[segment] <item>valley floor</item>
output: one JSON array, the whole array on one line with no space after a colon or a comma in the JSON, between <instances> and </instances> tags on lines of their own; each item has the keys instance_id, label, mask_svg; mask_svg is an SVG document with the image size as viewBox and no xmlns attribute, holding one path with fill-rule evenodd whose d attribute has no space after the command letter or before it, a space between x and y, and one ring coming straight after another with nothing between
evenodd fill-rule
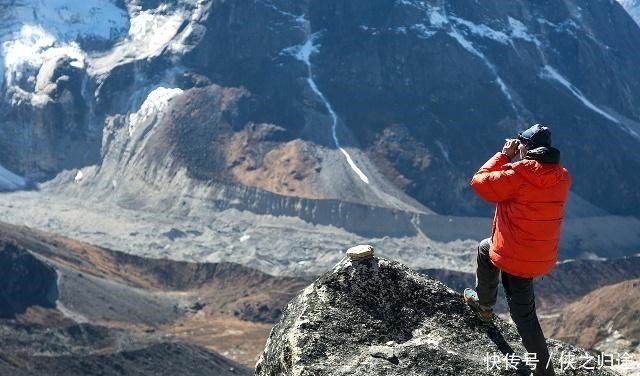
<instances>
[{"instance_id":1,"label":"valley floor","mask_svg":"<svg viewBox=\"0 0 640 376\"><path fill-rule=\"evenodd\" d=\"M366 238L332 226L313 225L296 218L261 215L231 209L218 212L205 212L196 216L174 217L152 212L123 208L113 203L83 200L41 192L14 192L0 195L0 215L5 222L44 230L101 246L143 256L198 262L236 262L274 275L311 276L322 274L342 258L346 249L357 244L373 244L380 255L405 263L414 268L440 268L470 272L473 268L476 240L471 239L437 242L422 236L395 238L390 237Z\"/></svg>"}]
</instances>

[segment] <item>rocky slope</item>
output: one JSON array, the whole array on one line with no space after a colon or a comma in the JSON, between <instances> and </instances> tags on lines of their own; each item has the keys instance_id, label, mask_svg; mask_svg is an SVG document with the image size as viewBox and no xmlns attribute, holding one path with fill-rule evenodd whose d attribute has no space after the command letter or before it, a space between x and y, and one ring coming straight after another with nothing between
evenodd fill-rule
<instances>
[{"instance_id":1,"label":"rocky slope","mask_svg":"<svg viewBox=\"0 0 640 376\"><path fill-rule=\"evenodd\" d=\"M622 354L626 353L629 357L629 363L617 367L620 372L630 376L637 375L640 368L640 279L632 279L626 281L610 285L594 290L579 300L565 307L556 315L542 321L541 324L546 333L553 337L607 354Z\"/></svg>"},{"instance_id":2,"label":"rocky slope","mask_svg":"<svg viewBox=\"0 0 640 376\"><path fill-rule=\"evenodd\" d=\"M631 279L626 281L610 285L594 290L579 300L563 308L556 319L547 323L547 327L551 336L563 339L587 348L595 348L609 353L617 351L631 351L640 352L638 348L640 336L640 279Z\"/></svg>"},{"instance_id":3,"label":"rocky slope","mask_svg":"<svg viewBox=\"0 0 640 376\"><path fill-rule=\"evenodd\" d=\"M17 336L15 340L3 340L3 348L9 354L36 355L52 351L59 355L69 348L87 346L85 350L73 353L80 356L96 353L113 353L114 358L91 358L108 361L120 359L118 343L132 343L121 351L135 351L154 344L163 344L167 337L192 343L214 350L252 367L272 324L280 318L282 306L309 281L304 279L276 277L232 263L200 264L157 259L147 259L78 242L67 238L22 227L0 224L0 255L1 263L0 312L14 321L3 321L3 336ZM176 345L175 352L189 357L205 350L189 346ZM78 329L87 343L73 345L67 338ZM82 328L72 329L76 323L87 326L98 334L95 338L85 335ZM41 339L56 331L60 332L60 345ZM24 331L34 331L34 337L27 336ZM39 341L45 346L40 350L36 345ZM171 351L172 347L162 347L163 351ZM61 364L72 362L70 358Z\"/></svg>"},{"instance_id":4,"label":"rocky slope","mask_svg":"<svg viewBox=\"0 0 640 376\"><path fill-rule=\"evenodd\" d=\"M256 375L420 375L430 374L480 375L511 374L506 370L487 370L486 354L496 354L503 359L500 364L504 365L504 353L524 354L516 329L498 318L489 326L481 325L459 295L440 282L418 274L399 263L381 258L352 262L346 258L305 289L289 303L280 322L274 327L256 368ZM558 368L558 355L563 351L577 356L586 354L584 350L553 340L548 340L554 364ZM594 370L583 374L606 375L613 374L605 370ZM559 375L575 375L574 371L559 371Z\"/></svg>"},{"instance_id":5,"label":"rocky slope","mask_svg":"<svg viewBox=\"0 0 640 376\"><path fill-rule=\"evenodd\" d=\"M128 376L155 375L172 375L183 374L202 376L214 374L222 376L251 375L247 369L217 354L200 347L184 343L147 339L134 344L124 342L134 342L131 334L124 333L118 338L113 339L119 342L110 345L116 347L102 347L100 341L105 341L105 334L113 335L109 329L85 324L81 326L70 326L64 331L44 331L24 326L15 331L7 333L7 326L2 324L2 339L4 344L8 339L16 339L24 341L29 346L17 349L4 347L0 353L0 373L4 375L33 376L78 376L115 374ZM51 335L56 335L62 343L59 349L51 350ZM31 346L35 343L41 343L44 353L34 354ZM26 338L23 334L24 330L37 331ZM77 347L73 342L80 342L83 346ZM83 338L74 338L70 335L83 336Z\"/></svg>"},{"instance_id":6,"label":"rocky slope","mask_svg":"<svg viewBox=\"0 0 640 376\"><path fill-rule=\"evenodd\" d=\"M193 375L204 375L213 372L222 375L248 375L247 369L219 355L204 348L183 343L148 332L136 332L98 324L99 319L89 323L87 317L65 308L60 297L57 275L61 270L50 265L40 257L31 253L18 244L6 243L4 239L0 242L0 259L2 263L0 303L0 341L2 345L0 352L0 374L20 375L99 375L117 373L121 375L172 375L183 372ZM85 311L105 308L91 306L105 297L97 296L94 301L84 301ZM145 305L137 310L151 310L161 308L146 305L144 301L122 303ZM113 289L104 293L112 293Z\"/></svg>"},{"instance_id":7,"label":"rocky slope","mask_svg":"<svg viewBox=\"0 0 640 376\"><path fill-rule=\"evenodd\" d=\"M582 216L609 214L638 215L637 177L624 172L640 166L637 154L639 123L636 66L640 53L640 30L617 2L576 0L541 3L530 1L473 3L458 1L320 1L258 0L253 2L206 0L83 2L57 0L43 3L32 0L2 4L0 132L0 164L14 175L7 187L21 187L22 176L41 181L59 176L48 188L83 197L96 196L137 207L180 209L183 201L200 200L227 208L239 202L244 210L311 217L314 208L338 217L340 225L372 207L385 209L383 215L399 211L412 214L438 213L488 216L491 209L472 194L467 185L470 174L501 144L500 140L535 120L550 123L566 164L575 176L572 202ZM610 149L613 144L622 152L600 157L593 151ZM603 178L591 180L595 169Z\"/></svg>"}]
</instances>

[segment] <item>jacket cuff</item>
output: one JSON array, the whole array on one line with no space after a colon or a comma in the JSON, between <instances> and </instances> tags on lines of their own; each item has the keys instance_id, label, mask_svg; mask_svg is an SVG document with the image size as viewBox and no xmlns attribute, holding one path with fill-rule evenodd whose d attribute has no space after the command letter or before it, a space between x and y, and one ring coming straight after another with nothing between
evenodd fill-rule
<instances>
[{"instance_id":1,"label":"jacket cuff","mask_svg":"<svg viewBox=\"0 0 640 376\"><path fill-rule=\"evenodd\" d=\"M509 158L505 153L501 152L499 153L503 156L504 156L507 161L507 163L510 163L512 159L513 158Z\"/></svg>"}]
</instances>

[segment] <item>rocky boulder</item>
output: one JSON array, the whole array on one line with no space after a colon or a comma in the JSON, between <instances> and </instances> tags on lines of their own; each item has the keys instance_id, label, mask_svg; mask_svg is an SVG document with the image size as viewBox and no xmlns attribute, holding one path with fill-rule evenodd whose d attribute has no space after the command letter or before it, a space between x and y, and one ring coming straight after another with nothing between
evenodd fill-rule
<instances>
[{"instance_id":1,"label":"rocky boulder","mask_svg":"<svg viewBox=\"0 0 640 376\"><path fill-rule=\"evenodd\" d=\"M525 351L515 327L499 319L488 325L481 323L457 293L439 281L419 274L397 262L376 257L365 260L352 261L346 258L304 290L288 304L281 320L273 329L256 367L256 375L475 375L516 374L516 370L505 368L506 354L524 355ZM589 356L586 351L555 340L547 340L558 375L610 375L606 370L580 371L584 373L559 372L560 355ZM491 359L500 359L499 367L488 370L487 363Z\"/></svg>"}]
</instances>

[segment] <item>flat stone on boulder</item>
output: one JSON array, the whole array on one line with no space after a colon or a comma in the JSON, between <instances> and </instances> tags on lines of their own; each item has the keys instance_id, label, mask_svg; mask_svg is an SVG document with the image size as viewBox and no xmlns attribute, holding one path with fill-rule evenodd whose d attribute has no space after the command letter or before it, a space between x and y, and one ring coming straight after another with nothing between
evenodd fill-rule
<instances>
[{"instance_id":1,"label":"flat stone on boulder","mask_svg":"<svg viewBox=\"0 0 640 376\"><path fill-rule=\"evenodd\" d=\"M347 255L350 260L356 261L365 260L373 257L374 252L374 248L370 245L358 245L353 247L352 247L347 250Z\"/></svg>"}]
</instances>

